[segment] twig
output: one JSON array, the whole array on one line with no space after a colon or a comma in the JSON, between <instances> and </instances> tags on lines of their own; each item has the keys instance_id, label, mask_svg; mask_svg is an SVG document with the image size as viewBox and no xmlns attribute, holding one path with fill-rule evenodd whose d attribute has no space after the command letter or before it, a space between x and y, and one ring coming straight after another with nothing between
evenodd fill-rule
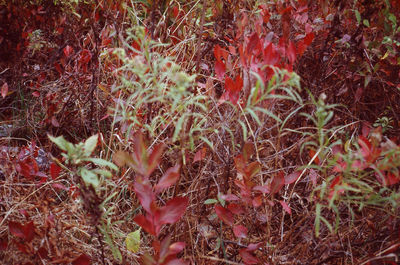
<instances>
[{"instance_id":1,"label":"twig","mask_svg":"<svg viewBox=\"0 0 400 265\"><path fill-rule=\"evenodd\" d=\"M204 24L206 9L206 2L207 1L203 0L202 5L203 5L200 26L199 34L197 44L197 51L196 68L198 71L199 67L201 56L201 44L203 32Z\"/></svg>"}]
</instances>

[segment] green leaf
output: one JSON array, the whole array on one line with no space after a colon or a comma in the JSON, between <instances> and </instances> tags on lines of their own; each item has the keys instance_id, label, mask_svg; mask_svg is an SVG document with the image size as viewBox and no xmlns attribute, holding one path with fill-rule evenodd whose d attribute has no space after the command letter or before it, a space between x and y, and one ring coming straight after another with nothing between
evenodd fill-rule
<instances>
[{"instance_id":1,"label":"green leaf","mask_svg":"<svg viewBox=\"0 0 400 265\"><path fill-rule=\"evenodd\" d=\"M110 178L112 177L112 173L110 171L96 168L97 169L93 169L92 172L98 175L104 176L105 177Z\"/></svg>"},{"instance_id":2,"label":"green leaf","mask_svg":"<svg viewBox=\"0 0 400 265\"><path fill-rule=\"evenodd\" d=\"M140 247L141 239L140 229L137 230L128 234L125 240L126 248L130 251L134 253L136 253L139 251Z\"/></svg>"},{"instance_id":3,"label":"green leaf","mask_svg":"<svg viewBox=\"0 0 400 265\"><path fill-rule=\"evenodd\" d=\"M318 239L320 233L320 229L321 213L321 209L322 205L318 203L316 205L316 212L315 225L314 223L315 227L315 235Z\"/></svg>"},{"instance_id":4,"label":"green leaf","mask_svg":"<svg viewBox=\"0 0 400 265\"><path fill-rule=\"evenodd\" d=\"M90 137L85 141L84 146L84 150L86 155L88 156L92 154L92 153L95 149L97 145L98 139L98 134L97 134Z\"/></svg>"},{"instance_id":5,"label":"green leaf","mask_svg":"<svg viewBox=\"0 0 400 265\"><path fill-rule=\"evenodd\" d=\"M262 124L259 118L255 112L250 108L246 108L244 111L250 114L257 123L257 124L261 126Z\"/></svg>"},{"instance_id":6,"label":"green leaf","mask_svg":"<svg viewBox=\"0 0 400 265\"><path fill-rule=\"evenodd\" d=\"M61 150L66 151L68 151L70 148L71 147L67 145L71 145L71 143L66 140L65 139L63 136L55 137L48 135L49 139L58 146Z\"/></svg>"},{"instance_id":7,"label":"green leaf","mask_svg":"<svg viewBox=\"0 0 400 265\"><path fill-rule=\"evenodd\" d=\"M86 159L82 159L82 161L86 161L91 162L97 165L101 166L105 166L110 168L116 171L118 171L118 167L113 163L105 160L104 159L96 158L84 158Z\"/></svg>"},{"instance_id":8,"label":"green leaf","mask_svg":"<svg viewBox=\"0 0 400 265\"><path fill-rule=\"evenodd\" d=\"M214 150L214 147L212 142L211 142L206 138L202 136L200 136L199 139L201 140L209 146L211 150Z\"/></svg>"},{"instance_id":9,"label":"green leaf","mask_svg":"<svg viewBox=\"0 0 400 265\"><path fill-rule=\"evenodd\" d=\"M206 205L218 203L218 200L214 199L206 199L208 200L204 201L204 205L205 203Z\"/></svg>"},{"instance_id":10,"label":"green leaf","mask_svg":"<svg viewBox=\"0 0 400 265\"><path fill-rule=\"evenodd\" d=\"M370 25L368 20L366 18L365 20L364 18L363 23L366 27L369 27Z\"/></svg>"},{"instance_id":11,"label":"green leaf","mask_svg":"<svg viewBox=\"0 0 400 265\"><path fill-rule=\"evenodd\" d=\"M358 10L354 10L357 22L357 24L360 24L361 20L361 16Z\"/></svg>"},{"instance_id":12,"label":"green leaf","mask_svg":"<svg viewBox=\"0 0 400 265\"><path fill-rule=\"evenodd\" d=\"M110 230L109 228L110 224L108 221L106 226L106 224L104 224L102 225L101 230L102 233L106 242L111 249L113 256L116 259L118 259L119 263L122 263L122 255L118 247L114 244L114 240L112 236L111 234L110 236Z\"/></svg>"},{"instance_id":13,"label":"green leaf","mask_svg":"<svg viewBox=\"0 0 400 265\"><path fill-rule=\"evenodd\" d=\"M93 185L94 187L98 187L100 183L97 175L91 171L83 167L78 171L79 173L79 174L87 185Z\"/></svg>"},{"instance_id":14,"label":"green leaf","mask_svg":"<svg viewBox=\"0 0 400 265\"><path fill-rule=\"evenodd\" d=\"M283 121L280 118L271 112L264 108L258 107L253 108L256 110L254 111L259 111L268 116L276 120L276 121L280 123Z\"/></svg>"},{"instance_id":15,"label":"green leaf","mask_svg":"<svg viewBox=\"0 0 400 265\"><path fill-rule=\"evenodd\" d=\"M184 115L182 116L181 116L176 125L172 140L172 142L175 142L177 140L179 133L181 130L185 119L185 115Z\"/></svg>"}]
</instances>

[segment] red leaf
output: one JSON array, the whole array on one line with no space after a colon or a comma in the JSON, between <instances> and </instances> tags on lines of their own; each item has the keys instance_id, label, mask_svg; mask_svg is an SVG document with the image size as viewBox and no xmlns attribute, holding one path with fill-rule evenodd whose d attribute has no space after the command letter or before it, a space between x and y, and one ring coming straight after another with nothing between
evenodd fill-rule
<instances>
[{"instance_id":1,"label":"red leaf","mask_svg":"<svg viewBox=\"0 0 400 265\"><path fill-rule=\"evenodd\" d=\"M222 48L218 45L215 45L214 48L214 55L217 61L221 61L221 59L225 59L223 60L227 61L229 54L230 53L226 50Z\"/></svg>"},{"instance_id":2,"label":"red leaf","mask_svg":"<svg viewBox=\"0 0 400 265\"><path fill-rule=\"evenodd\" d=\"M168 255L175 255L179 253L184 250L185 246L185 242L176 242L172 244L168 247Z\"/></svg>"},{"instance_id":3,"label":"red leaf","mask_svg":"<svg viewBox=\"0 0 400 265\"><path fill-rule=\"evenodd\" d=\"M222 80L225 74L225 72L226 68L224 63L222 61L216 60L215 65L215 71L216 75L219 80Z\"/></svg>"},{"instance_id":4,"label":"red leaf","mask_svg":"<svg viewBox=\"0 0 400 265\"><path fill-rule=\"evenodd\" d=\"M221 61L222 57L222 53L221 52L222 48L217 44L218 45L215 45L213 50L214 56L217 61Z\"/></svg>"},{"instance_id":5,"label":"red leaf","mask_svg":"<svg viewBox=\"0 0 400 265\"><path fill-rule=\"evenodd\" d=\"M164 265L168 264L172 265L177 264L175 265L186 264L186 263L181 260L176 258L176 255L181 252L184 248L186 243L182 242L178 242L170 244L171 240L171 236L169 235L161 242L161 246L159 243L153 243L153 247L155 251L159 253L158 263L156 264Z\"/></svg>"},{"instance_id":6,"label":"red leaf","mask_svg":"<svg viewBox=\"0 0 400 265\"><path fill-rule=\"evenodd\" d=\"M143 215L138 215L134 218L134 222L142 228L148 233L152 235L157 236L156 230L153 223L147 218Z\"/></svg>"},{"instance_id":7,"label":"red leaf","mask_svg":"<svg viewBox=\"0 0 400 265\"><path fill-rule=\"evenodd\" d=\"M169 254L169 248L171 240L171 235L167 235L162 241L161 243L156 241L153 241L152 245L156 253L159 253L159 261L160 259L164 260Z\"/></svg>"},{"instance_id":8,"label":"red leaf","mask_svg":"<svg viewBox=\"0 0 400 265\"><path fill-rule=\"evenodd\" d=\"M243 45L241 42L239 45L239 53L241 65L247 69L248 67L248 60L246 55L244 51Z\"/></svg>"},{"instance_id":9,"label":"red leaf","mask_svg":"<svg viewBox=\"0 0 400 265\"><path fill-rule=\"evenodd\" d=\"M340 175L336 177L335 178L332 182L329 187L329 196L328 196L330 200L334 195L335 193L335 186L341 183L342 179L342 176Z\"/></svg>"},{"instance_id":10,"label":"red leaf","mask_svg":"<svg viewBox=\"0 0 400 265\"><path fill-rule=\"evenodd\" d=\"M397 174L397 176L391 172L388 172L386 179L387 185L393 185L398 183L399 181L400 183L400 178Z\"/></svg>"},{"instance_id":11,"label":"red leaf","mask_svg":"<svg viewBox=\"0 0 400 265\"><path fill-rule=\"evenodd\" d=\"M187 265L188 263L183 261L180 259L175 259L171 260L164 264L163 262L163 265Z\"/></svg>"},{"instance_id":12,"label":"red leaf","mask_svg":"<svg viewBox=\"0 0 400 265\"><path fill-rule=\"evenodd\" d=\"M244 171L246 179L246 181L249 181L258 174L261 170L261 166L259 162L257 161L255 161L246 166L246 167Z\"/></svg>"},{"instance_id":13,"label":"red leaf","mask_svg":"<svg viewBox=\"0 0 400 265\"><path fill-rule=\"evenodd\" d=\"M159 211L156 213L158 213L155 218L158 224L158 225L167 224L172 224L176 222L181 218L185 211L187 207L188 203L188 198L176 197L167 202L165 206L161 207Z\"/></svg>"},{"instance_id":14,"label":"red leaf","mask_svg":"<svg viewBox=\"0 0 400 265\"><path fill-rule=\"evenodd\" d=\"M215 45L213 50L215 59L218 61L222 60L221 59L221 55L220 51L221 47L217 44L218 45Z\"/></svg>"},{"instance_id":15,"label":"red leaf","mask_svg":"<svg viewBox=\"0 0 400 265\"><path fill-rule=\"evenodd\" d=\"M236 237L241 238L246 238L247 236L248 231L247 228L241 225L236 225L233 227L233 231Z\"/></svg>"},{"instance_id":16,"label":"red leaf","mask_svg":"<svg viewBox=\"0 0 400 265\"><path fill-rule=\"evenodd\" d=\"M53 187L57 189L68 191L69 189L64 185L60 183L53 183L52 186Z\"/></svg>"},{"instance_id":17,"label":"red leaf","mask_svg":"<svg viewBox=\"0 0 400 265\"><path fill-rule=\"evenodd\" d=\"M297 44L297 54L300 56L302 56L305 51L307 47L304 43L304 40L300 40Z\"/></svg>"},{"instance_id":18,"label":"red leaf","mask_svg":"<svg viewBox=\"0 0 400 265\"><path fill-rule=\"evenodd\" d=\"M332 153L334 156L339 155L344 152L343 151L343 150L341 145L339 144L335 145L332 147Z\"/></svg>"},{"instance_id":19,"label":"red leaf","mask_svg":"<svg viewBox=\"0 0 400 265\"><path fill-rule=\"evenodd\" d=\"M295 62L296 58L296 48L293 42L291 41L290 41L286 52L290 63L293 64Z\"/></svg>"},{"instance_id":20,"label":"red leaf","mask_svg":"<svg viewBox=\"0 0 400 265\"><path fill-rule=\"evenodd\" d=\"M310 159L313 159L314 155L315 157L316 151L314 149L310 149L309 151L309 155ZM320 164L320 161L318 156L316 156L316 158L314 160L315 164Z\"/></svg>"},{"instance_id":21,"label":"red leaf","mask_svg":"<svg viewBox=\"0 0 400 265\"><path fill-rule=\"evenodd\" d=\"M146 168L148 161L147 145L143 135L141 132L140 132L135 135L135 141L134 139L135 144L133 156L134 164L137 166L136 171L140 174L146 177L148 177L147 173L148 171Z\"/></svg>"},{"instance_id":22,"label":"red leaf","mask_svg":"<svg viewBox=\"0 0 400 265\"><path fill-rule=\"evenodd\" d=\"M65 56L68 57L73 53L73 48L71 46L67 45L63 50Z\"/></svg>"},{"instance_id":23,"label":"red leaf","mask_svg":"<svg viewBox=\"0 0 400 265\"><path fill-rule=\"evenodd\" d=\"M16 168L17 172L24 176L24 177L29 178L35 173L31 171L33 170L32 169L29 164L23 161L20 162L16 164Z\"/></svg>"},{"instance_id":24,"label":"red leaf","mask_svg":"<svg viewBox=\"0 0 400 265\"><path fill-rule=\"evenodd\" d=\"M239 156L234 157L234 161L236 169L241 173L244 174L245 167L247 162L242 154L237 155Z\"/></svg>"},{"instance_id":25,"label":"red leaf","mask_svg":"<svg viewBox=\"0 0 400 265\"><path fill-rule=\"evenodd\" d=\"M1 96L4 98L7 96L9 88L7 83L5 83L2 85L1 92Z\"/></svg>"},{"instance_id":26,"label":"red leaf","mask_svg":"<svg viewBox=\"0 0 400 265\"><path fill-rule=\"evenodd\" d=\"M244 145L242 150L243 154L243 158L246 163L251 157L254 153L255 152L253 143L249 142L246 142Z\"/></svg>"},{"instance_id":27,"label":"red leaf","mask_svg":"<svg viewBox=\"0 0 400 265\"><path fill-rule=\"evenodd\" d=\"M193 159L193 162L191 163L195 163L195 162L203 160L205 158L207 149L205 148L207 147L204 147L202 148L198 151L196 153Z\"/></svg>"},{"instance_id":28,"label":"red leaf","mask_svg":"<svg viewBox=\"0 0 400 265\"><path fill-rule=\"evenodd\" d=\"M300 177L301 173L300 171L296 171L292 173L286 176L285 175L285 180L284 184L287 185L293 183Z\"/></svg>"},{"instance_id":29,"label":"red leaf","mask_svg":"<svg viewBox=\"0 0 400 265\"><path fill-rule=\"evenodd\" d=\"M176 182L179 178L180 174L179 175L180 165L178 164L173 167L169 168L162 177L158 183L155 187L156 194L163 190L167 188L176 183Z\"/></svg>"},{"instance_id":30,"label":"red leaf","mask_svg":"<svg viewBox=\"0 0 400 265\"><path fill-rule=\"evenodd\" d=\"M234 225L233 224L234 216L231 211L219 205L215 205L215 209L216 213L219 218L220 219L225 223L230 226Z\"/></svg>"},{"instance_id":31,"label":"red leaf","mask_svg":"<svg viewBox=\"0 0 400 265\"><path fill-rule=\"evenodd\" d=\"M60 168L57 164L53 163L50 166L50 174L53 180L57 179L61 171L61 166Z\"/></svg>"},{"instance_id":32,"label":"red leaf","mask_svg":"<svg viewBox=\"0 0 400 265\"><path fill-rule=\"evenodd\" d=\"M23 253L27 254L29 253L27 249L27 245L22 243L16 242L15 242L19 251L21 251ZM29 264L27 265L33 265L31 264L27 263Z\"/></svg>"},{"instance_id":33,"label":"red leaf","mask_svg":"<svg viewBox=\"0 0 400 265\"><path fill-rule=\"evenodd\" d=\"M150 184L146 182L146 183L139 179L137 179L135 184L134 185L134 190L142 206L146 211L146 212L150 214L154 212L155 205L155 201L156 197L154 193Z\"/></svg>"},{"instance_id":34,"label":"red leaf","mask_svg":"<svg viewBox=\"0 0 400 265\"><path fill-rule=\"evenodd\" d=\"M15 236L20 238L25 239L24 228L22 224L10 221L9 224L9 230L11 234Z\"/></svg>"},{"instance_id":35,"label":"red leaf","mask_svg":"<svg viewBox=\"0 0 400 265\"><path fill-rule=\"evenodd\" d=\"M258 53L259 49L261 46L260 39L257 33L258 32L254 32L251 36L249 42L247 46L247 54L249 54L249 55L253 53L256 54Z\"/></svg>"},{"instance_id":36,"label":"red leaf","mask_svg":"<svg viewBox=\"0 0 400 265\"><path fill-rule=\"evenodd\" d=\"M219 196L222 200L227 201L236 201L240 199L235 195L233 194L229 194L223 195L225 194L220 194Z\"/></svg>"},{"instance_id":37,"label":"red leaf","mask_svg":"<svg viewBox=\"0 0 400 265\"><path fill-rule=\"evenodd\" d=\"M239 252L241 257L242 257L244 263L247 264L258 264L259 262L259 260L255 257L248 251L245 249L241 249Z\"/></svg>"},{"instance_id":38,"label":"red leaf","mask_svg":"<svg viewBox=\"0 0 400 265\"><path fill-rule=\"evenodd\" d=\"M261 14L262 14L263 21L266 25L268 23L271 16L271 15L268 11L266 5L261 5L260 7L262 10Z\"/></svg>"},{"instance_id":39,"label":"red leaf","mask_svg":"<svg viewBox=\"0 0 400 265\"><path fill-rule=\"evenodd\" d=\"M266 194L270 193L270 189L268 185L264 185L262 186L256 186L252 189L254 190L257 191L261 191L259 192Z\"/></svg>"},{"instance_id":40,"label":"red leaf","mask_svg":"<svg viewBox=\"0 0 400 265\"><path fill-rule=\"evenodd\" d=\"M285 201L281 200L282 201L279 201L284 210L290 215L291 215L291 209Z\"/></svg>"},{"instance_id":41,"label":"red leaf","mask_svg":"<svg viewBox=\"0 0 400 265\"><path fill-rule=\"evenodd\" d=\"M280 58L279 59L279 54L275 47L271 42L264 50L263 54L264 58L264 64L269 65L274 65L278 63Z\"/></svg>"},{"instance_id":42,"label":"red leaf","mask_svg":"<svg viewBox=\"0 0 400 265\"><path fill-rule=\"evenodd\" d=\"M307 47L308 46L311 44L315 37L315 35L312 31L311 33L307 34L304 39L304 43Z\"/></svg>"},{"instance_id":43,"label":"red leaf","mask_svg":"<svg viewBox=\"0 0 400 265\"><path fill-rule=\"evenodd\" d=\"M80 53L79 59L79 63L82 65L89 63L90 59L91 61L92 56L91 52L87 49L83 49Z\"/></svg>"},{"instance_id":44,"label":"red leaf","mask_svg":"<svg viewBox=\"0 0 400 265\"><path fill-rule=\"evenodd\" d=\"M256 250L260 248L263 243L264 242L260 242L258 243L252 243L247 246L246 250L251 252Z\"/></svg>"},{"instance_id":45,"label":"red leaf","mask_svg":"<svg viewBox=\"0 0 400 265\"><path fill-rule=\"evenodd\" d=\"M47 249L46 249L43 247L42 247L38 249L37 254L41 257L39 258L44 259L48 257L48 253Z\"/></svg>"},{"instance_id":46,"label":"red leaf","mask_svg":"<svg viewBox=\"0 0 400 265\"><path fill-rule=\"evenodd\" d=\"M32 96L37 97L41 96L39 95L41 94L37 91L36 91L32 93Z\"/></svg>"},{"instance_id":47,"label":"red leaf","mask_svg":"<svg viewBox=\"0 0 400 265\"><path fill-rule=\"evenodd\" d=\"M28 242L29 242L33 239L34 235L34 225L33 221L30 222L24 225L19 224L21 223L12 222L13 221L9 222L9 230L11 234L15 236L23 239Z\"/></svg>"},{"instance_id":48,"label":"red leaf","mask_svg":"<svg viewBox=\"0 0 400 265\"><path fill-rule=\"evenodd\" d=\"M23 232L24 230L24 236L26 241L29 242L33 239L34 235L34 225L33 221L30 222L24 225L23 230L24 228Z\"/></svg>"},{"instance_id":49,"label":"red leaf","mask_svg":"<svg viewBox=\"0 0 400 265\"><path fill-rule=\"evenodd\" d=\"M163 143L156 145L153 150L149 157L148 161L147 170L147 175L150 175L155 169L158 165L160 161L161 157L165 147Z\"/></svg>"},{"instance_id":50,"label":"red leaf","mask_svg":"<svg viewBox=\"0 0 400 265\"><path fill-rule=\"evenodd\" d=\"M261 206L262 204L262 196L256 196L258 197L254 197L252 201L252 203L253 207L257 208Z\"/></svg>"},{"instance_id":51,"label":"red leaf","mask_svg":"<svg viewBox=\"0 0 400 265\"><path fill-rule=\"evenodd\" d=\"M275 175L271 183L271 193L274 194L280 191L282 187L283 187L285 183L284 174L281 170L277 175Z\"/></svg>"},{"instance_id":52,"label":"red leaf","mask_svg":"<svg viewBox=\"0 0 400 265\"><path fill-rule=\"evenodd\" d=\"M72 265L90 265L91 263L91 258L85 254L81 254L79 257L72 262Z\"/></svg>"},{"instance_id":53,"label":"red leaf","mask_svg":"<svg viewBox=\"0 0 400 265\"><path fill-rule=\"evenodd\" d=\"M359 136L358 139L358 144L360 145L361 151L362 156L366 159L370 156L372 147L372 145L368 139L363 136Z\"/></svg>"},{"instance_id":54,"label":"red leaf","mask_svg":"<svg viewBox=\"0 0 400 265\"><path fill-rule=\"evenodd\" d=\"M229 211L236 215L239 215L244 213L244 211L241 205L233 203L232 203L228 205L227 208Z\"/></svg>"},{"instance_id":55,"label":"red leaf","mask_svg":"<svg viewBox=\"0 0 400 265\"><path fill-rule=\"evenodd\" d=\"M243 81L239 74L234 81L229 77L226 78L225 83L225 90L229 99L233 104L237 104L239 98L240 92L243 86Z\"/></svg>"}]
</instances>

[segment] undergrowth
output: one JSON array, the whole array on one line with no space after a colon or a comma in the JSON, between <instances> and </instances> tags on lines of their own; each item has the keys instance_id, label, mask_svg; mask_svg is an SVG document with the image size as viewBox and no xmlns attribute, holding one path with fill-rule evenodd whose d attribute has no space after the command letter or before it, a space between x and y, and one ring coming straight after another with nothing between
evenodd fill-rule
<instances>
[{"instance_id":1,"label":"undergrowth","mask_svg":"<svg viewBox=\"0 0 400 265\"><path fill-rule=\"evenodd\" d=\"M0 150L1 213L0 218L0 261L9 264L303 264L395 264L399 259L400 142L398 137L399 121L399 4L395 1L271 1L148 1L77 1L13 1L0 3L0 45L1 49L0 76L1 93Z\"/></svg>"}]
</instances>

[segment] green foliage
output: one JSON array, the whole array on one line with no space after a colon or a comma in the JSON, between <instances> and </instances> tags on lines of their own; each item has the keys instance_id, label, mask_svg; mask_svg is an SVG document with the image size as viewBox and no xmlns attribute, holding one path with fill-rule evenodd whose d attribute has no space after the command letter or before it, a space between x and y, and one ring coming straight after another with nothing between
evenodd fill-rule
<instances>
[{"instance_id":1,"label":"green foliage","mask_svg":"<svg viewBox=\"0 0 400 265\"><path fill-rule=\"evenodd\" d=\"M334 141L335 135L347 126L335 127L329 126L329 122L334 115L333 110L337 105L328 105L324 103L325 96L321 95L318 101L313 100L316 109L313 116L307 113L300 113L315 125L316 133L302 132L311 139L302 145L302 149L309 148L316 151L310 153L311 162L306 167L318 171L319 175L323 176L321 184L314 189L311 196L317 199L316 207L315 230L316 236L320 236L321 222L323 222L331 232L335 231L339 228L340 222L341 206L346 206L350 216L354 217L354 210L360 211L365 207L379 207L384 211L395 211L398 205L399 192L387 187L399 181L398 163L393 163L400 154L400 148L389 141L385 143L381 142L382 136L379 128L370 134L370 139L360 136L355 139L348 139L344 145L341 140ZM330 224L328 218L324 218L324 209L335 214L335 224Z\"/></svg>"},{"instance_id":2,"label":"green foliage","mask_svg":"<svg viewBox=\"0 0 400 265\"><path fill-rule=\"evenodd\" d=\"M139 251L141 242L141 237L140 235L141 229L139 229L135 231L128 234L125 240L126 248L130 251L134 253L136 253Z\"/></svg>"},{"instance_id":3,"label":"green foliage","mask_svg":"<svg viewBox=\"0 0 400 265\"><path fill-rule=\"evenodd\" d=\"M156 50L164 45L151 41L141 27L135 27L128 30L128 35L124 43L124 48L115 49L112 54L122 61L122 67L116 69L114 73L118 79L111 93L118 93L119 97L114 99L116 103L112 110L116 123L120 124L127 142L134 128L141 128L147 131L152 137L157 138L166 133L172 137L172 143L179 141L182 148L186 148L185 144L189 143L191 149L194 149L194 143L205 129L203 125L206 120L207 107L204 95L196 95L188 90L194 86L195 76L186 74L171 58L165 58ZM109 63L112 58L110 53L104 52L102 56L105 64ZM136 43L138 47L133 47L127 43Z\"/></svg>"},{"instance_id":4,"label":"green foliage","mask_svg":"<svg viewBox=\"0 0 400 265\"><path fill-rule=\"evenodd\" d=\"M76 174L82 178L86 185L93 185L95 188L99 186L101 181L101 177L111 177L111 172L108 170L100 168L102 167L107 167L116 171L118 171L118 167L116 167L113 163L99 158L95 158L91 157L91 156L97 145L98 139L98 135L94 135L90 137L85 141L77 144L73 144L67 141L63 136L55 137L48 135L49 139L59 147L63 151L62 156L66 159L65 162L67 164L71 164L76 167ZM87 169L85 166L86 162L90 162L94 164L99 167L92 169Z\"/></svg>"}]
</instances>

